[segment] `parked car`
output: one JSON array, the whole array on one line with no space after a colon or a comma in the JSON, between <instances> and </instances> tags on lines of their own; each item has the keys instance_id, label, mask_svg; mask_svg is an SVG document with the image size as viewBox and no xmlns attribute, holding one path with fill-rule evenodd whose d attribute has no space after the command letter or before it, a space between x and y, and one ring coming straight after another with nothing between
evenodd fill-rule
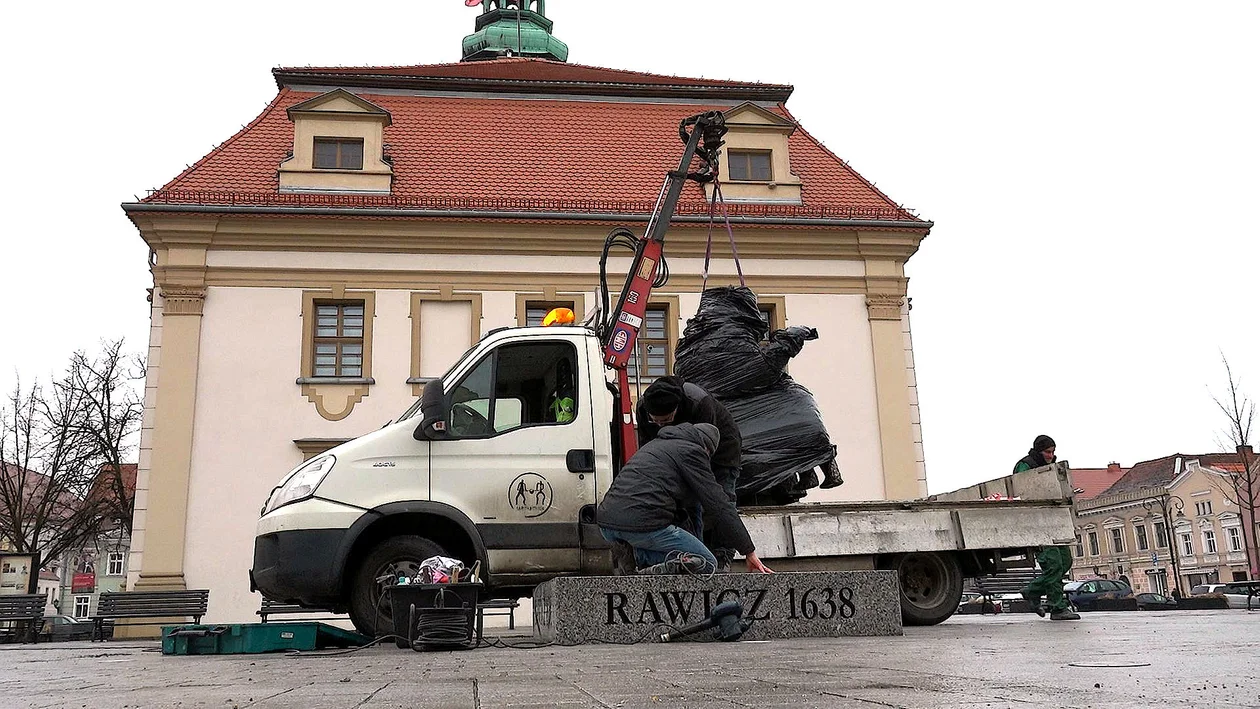
<instances>
[{"instance_id":1,"label":"parked car","mask_svg":"<svg viewBox=\"0 0 1260 709\"><path fill-rule=\"evenodd\" d=\"M1064 592L1071 604L1078 610L1092 610L1099 600L1110 599L1124 599L1133 597L1133 592L1131 587L1121 582L1108 579L1091 579L1087 580L1069 582L1064 587Z\"/></svg>"},{"instance_id":2,"label":"parked car","mask_svg":"<svg viewBox=\"0 0 1260 709\"><path fill-rule=\"evenodd\" d=\"M1211 584L1203 584L1191 588L1190 596L1213 595L1221 595L1225 597L1230 608L1248 609L1248 591L1242 583ZM1252 599L1252 606L1257 607L1257 600Z\"/></svg>"},{"instance_id":3,"label":"parked car","mask_svg":"<svg viewBox=\"0 0 1260 709\"><path fill-rule=\"evenodd\" d=\"M91 620L75 618L71 616L58 614L45 616L43 628L41 632L41 641L57 641L90 640L92 636L93 624Z\"/></svg>"},{"instance_id":4,"label":"parked car","mask_svg":"<svg viewBox=\"0 0 1260 709\"><path fill-rule=\"evenodd\" d=\"M1139 610L1155 610L1168 609L1177 607L1177 601L1170 597L1156 593L1142 593L1135 596L1138 603Z\"/></svg>"}]
</instances>

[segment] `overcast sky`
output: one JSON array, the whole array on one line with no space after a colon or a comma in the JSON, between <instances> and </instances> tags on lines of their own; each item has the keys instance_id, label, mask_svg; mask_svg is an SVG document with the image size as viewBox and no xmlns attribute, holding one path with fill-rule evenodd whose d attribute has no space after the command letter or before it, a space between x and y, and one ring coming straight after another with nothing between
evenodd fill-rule
<instances>
[{"instance_id":1,"label":"overcast sky","mask_svg":"<svg viewBox=\"0 0 1260 709\"><path fill-rule=\"evenodd\" d=\"M1216 450L1222 420L1209 393L1223 389L1222 350L1253 397L1260 398L1259 172L1260 2L1230 2L720 2L550 0L547 11L576 63L681 75L794 84L789 107L806 128L882 190L937 225L908 267L930 488L937 492L1007 473L1039 432L1056 437L1061 456L1080 468ZM139 351L147 339L147 249L118 206L165 182L255 117L275 94L272 66L417 64L455 61L478 12L458 0L254 2L11 3L2 11L8 34L1 48L8 108L1 118L10 168L0 172L5 213L0 290L6 320L0 354L0 385L8 390L17 374L28 380L60 368L73 350L123 335Z\"/></svg>"}]
</instances>

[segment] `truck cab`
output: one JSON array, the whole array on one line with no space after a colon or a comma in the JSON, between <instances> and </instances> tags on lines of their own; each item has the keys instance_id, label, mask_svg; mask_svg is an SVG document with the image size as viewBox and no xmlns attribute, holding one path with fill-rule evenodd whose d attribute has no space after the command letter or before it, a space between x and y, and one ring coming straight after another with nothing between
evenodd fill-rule
<instances>
[{"instance_id":1,"label":"truck cab","mask_svg":"<svg viewBox=\"0 0 1260 709\"><path fill-rule=\"evenodd\" d=\"M271 492L258 523L251 587L276 600L349 612L358 630L371 633L391 627L382 589L402 575L412 576L422 560L439 554L481 564L481 577L494 595L527 595L535 584L558 575L607 573L611 569L607 546L595 525L595 506L611 483L614 466L613 412L617 403L602 362L602 347L592 332L583 327L509 328L488 334L439 379L429 382L420 400L396 420L381 429L331 449L293 469Z\"/></svg>"}]
</instances>

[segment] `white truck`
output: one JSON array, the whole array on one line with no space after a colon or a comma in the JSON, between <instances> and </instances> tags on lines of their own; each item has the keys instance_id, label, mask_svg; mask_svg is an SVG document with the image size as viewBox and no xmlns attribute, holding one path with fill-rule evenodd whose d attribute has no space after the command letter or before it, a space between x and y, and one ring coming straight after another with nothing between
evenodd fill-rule
<instances>
[{"instance_id":1,"label":"white truck","mask_svg":"<svg viewBox=\"0 0 1260 709\"><path fill-rule=\"evenodd\" d=\"M594 513L622 460L618 433L623 423L613 372L604 366L604 345L591 329L575 326L503 329L489 333L439 379L428 383L420 400L390 425L327 451L290 472L270 494L258 523L251 587L274 600L346 611L360 631L392 627L382 589L400 574L412 575L424 559L439 554L481 564L481 576L495 597L524 597L539 583L558 575L599 575L611 573L610 549L599 533ZM922 500L809 504L741 509L760 556L775 570L838 569L894 569L900 573L903 619L908 624L938 624L957 610L964 576L994 573L1008 566L1032 566L1032 548L1074 539L1067 465L1059 464ZM572 376L575 409L570 420L557 421L549 404L564 374Z\"/></svg>"}]
</instances>

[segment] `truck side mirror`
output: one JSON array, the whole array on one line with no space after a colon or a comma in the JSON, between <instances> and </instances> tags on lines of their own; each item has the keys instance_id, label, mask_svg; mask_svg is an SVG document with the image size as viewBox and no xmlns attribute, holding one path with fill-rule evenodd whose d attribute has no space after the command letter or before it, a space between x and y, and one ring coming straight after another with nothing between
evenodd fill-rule
<instances>
[{"instance_id":1,"label":"truck side mirror","mask_svg":"<svg viewBox=\"0 0 1260 709\"><path fill-rule=\"evenodd\" d=\"M425 386L421 398L421 408L422 420L413 433L413 437L417 440L440 440L448 438L449 434L447 430L448 410L443 380L439 378L428 382Z\"/></svg>"}]
</instances>

